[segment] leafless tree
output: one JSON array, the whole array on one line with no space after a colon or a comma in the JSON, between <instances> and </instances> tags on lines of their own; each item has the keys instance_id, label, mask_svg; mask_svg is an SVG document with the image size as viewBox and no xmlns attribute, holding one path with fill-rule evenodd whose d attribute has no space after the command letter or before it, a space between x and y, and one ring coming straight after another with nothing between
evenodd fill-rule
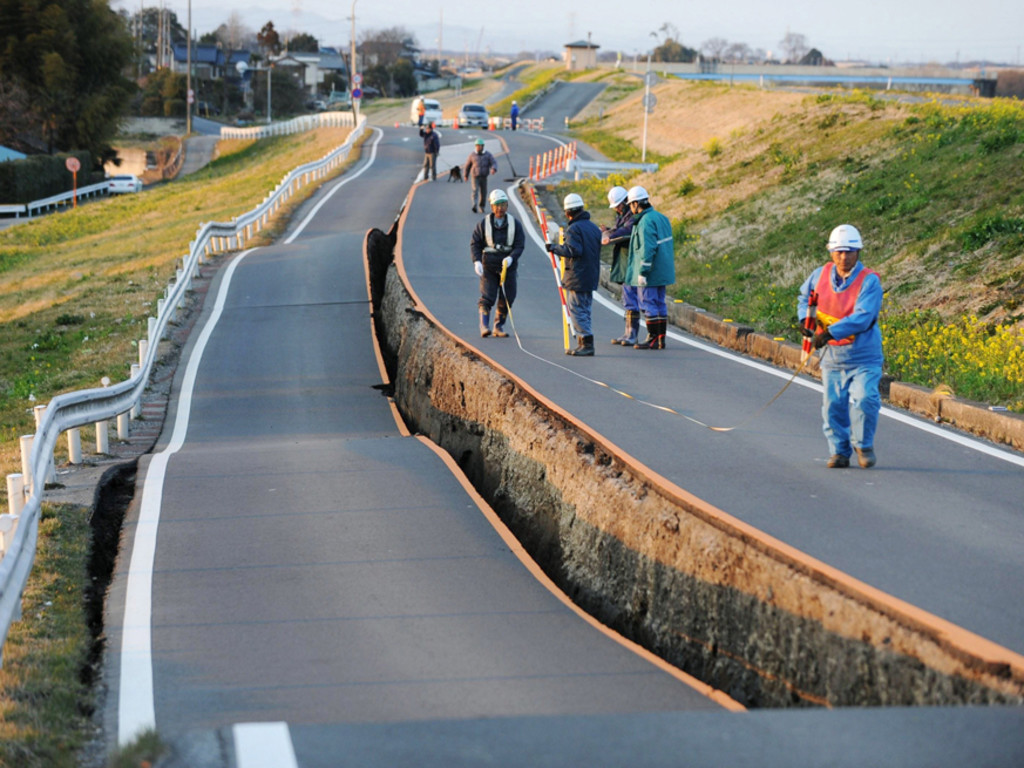
<instances>
[{"instance_id":1,"label":"leafless tree","mask_svg":"<svg viewBox=\"0 0 1024 768\"><path fill-rule=\"evenodd\" d=\"M790 63L794 63L800 60L809 50L805 35L797 33L787 32L784 38L780 41L779 45L786 54L786 62Z\"/></svg>"},{"instance_id":2,"label":"leafless tree","mask_svg":"<svg viewBox=\"0 0 1024 768\"><path fill-rule=\"evenodd\" d=\"M744 43L732 43L724 51L723 56L726 61L739 62L747 61L753 58L750 47Z\"/></svg>"},{"instance_id":3,"label":"leafless tree","mask_svg":"<svg viewBox=\"0 0 1024 768\"><path fill-rule=\"evenodd\" d=\"M719 37L712 37L701 44L700 49L705 58L715 61L719 61L723 60L725 51L729 48L729 43L726 39Z\"/></svg>"}]
</instances>

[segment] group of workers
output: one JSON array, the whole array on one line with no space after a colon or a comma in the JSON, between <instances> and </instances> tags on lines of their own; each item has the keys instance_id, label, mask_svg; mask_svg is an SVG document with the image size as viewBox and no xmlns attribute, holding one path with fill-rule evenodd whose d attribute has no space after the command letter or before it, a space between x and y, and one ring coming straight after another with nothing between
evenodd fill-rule
<instances>
[{"instance_id":1,"label":"group of workers","mask_svg":"<svg viewBox=\"0 0 1024 768\"><path fill-rule=\"evenodd\" d=\"M879 387L884 359L879 318L883 293L879 275L859 262L863 241L856 227L843 223L831 232L827 245L831 261L813 271L801 286L797 306L801 330L813 350L822 350L819 362L823 387L822 426L829 449L828 468L849 468L854 452L862 469L875 466L874 439L881 406ZM645 350L665 350L668 319L666 289L675 282L675 256L671 221L653 207L646 188L614 186L608 193L609 206L617 215L612 228L595 225L580 194L565 195L562 206L567 222L559 243L546 242L547 251L563 259L562 287L578 345L566 354L589 357L595 355L591 317L593 293L599 286L601 246L612 245L610 280L621 285L621 298L625 316L625 332L610 343ZM508 211L509 199L499 188L488 195L491 211L475 226L470 248L476 274L480 279L479 319L481 337L507 337L506 323L516 295L518 263L526 244L523 226ZM473 212L482 211L488 175L497 171L494 159L479 140L466 165L466 177L474 179ZM641 313L645 319L647 338L639 340ZM493 332L490 323L492 309L496 309Z\"/></svg>"}]
</instances>

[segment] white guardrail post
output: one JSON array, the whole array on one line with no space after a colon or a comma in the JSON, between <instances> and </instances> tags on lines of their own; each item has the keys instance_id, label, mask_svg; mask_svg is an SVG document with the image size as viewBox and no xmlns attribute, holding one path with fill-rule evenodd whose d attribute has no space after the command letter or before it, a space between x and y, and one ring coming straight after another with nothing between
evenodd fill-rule
<instances>
[{"instance_id":1,"label":"white guardrail post","mask_svg":"<svg viewBox=\"0 0 1024 768\"><path fill-rule=\"evenodd\" d=\"M355 126L346 141L322 159L293 170L261 204L232 223L208 222L200 226L174 282L160 301L156 318L149 318L147 338L138 341L139 361L132 366L130 379L111 385L106 376L101 387L57 395L47 406L37 408L37 432L21 437L22 473L7 475L9 512L0 516L0 656L11 623L21 617L21 597L35 557L41 504L47 478L53 467L54 450L60 435L68 433L70 463L81 463L80 427L95 423L98 453L108 453L107 426L110 419L118 418L119 437L125 439L121 429L123 415L138 411L143 393L155 366L159 343L177 308L182 306L192 281L186 276L199 274L199 266L209 255L226 249L231 241L242 243L244 230L278 208L298 177L336 166L337 162L347 157L352 147L366 129L366 117L361 115L357 125L350 113L335 113L340 115L339 124ZM266 129L233 129L225 127L221 132L221 138L267 136ZM289 121L293 126L285 130L296 131L301 123Z\"/></svg>"}]
</instances>

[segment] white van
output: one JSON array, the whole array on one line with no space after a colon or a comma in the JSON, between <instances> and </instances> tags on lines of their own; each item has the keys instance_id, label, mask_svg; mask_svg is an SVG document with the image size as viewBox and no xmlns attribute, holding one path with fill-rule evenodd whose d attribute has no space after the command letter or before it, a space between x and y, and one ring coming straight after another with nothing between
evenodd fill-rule
<instances>
[{"instance_id":1,"label":"white van","mask_svg":"<svg viewBox=\"0 0 1024 768\"><path fill-rule=\"evenodd\" d=\"M424 117L424 123L439 123L442 118L442 108L438 100L427 98L423 98L425 110ZM416 97L411 104L410 117L412 124L416 125L419 121L418 104L420 97Z\"/></svg>"}]
</instances>

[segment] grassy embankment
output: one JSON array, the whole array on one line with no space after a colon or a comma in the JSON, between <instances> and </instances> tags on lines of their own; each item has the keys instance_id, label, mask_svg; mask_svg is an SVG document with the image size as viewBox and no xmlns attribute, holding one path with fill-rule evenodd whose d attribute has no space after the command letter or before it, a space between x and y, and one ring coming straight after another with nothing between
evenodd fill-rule
<instances>
[{"instance_id":1,"label":"grassy embankment","mask_svg":"<svg viewBox=\"0 0 1024 768\"><path fill-rule=\"evenodd\" d=\"M137 356L135 346L176 267L202 221L226 221L254 207L295 166L319 159L344 141L349 129L323 129L310 133L255 142L220 142L218 159L187 179L146 190L141 194L93 202L0 231L0 466L5 474L20 471L18 436L35 432L31 407L62 392L95 386L104 375L121 381ZM12 625L0 672L0 766L73 766L91 731L92 692L83 676L91 643L84 609L89 533L83 509L45 506L36 563L25 596L23 620ZM313 191L309 187L290 202L291 209ZM6 484L2 484L0 502L7 511ZM276 233L273 227L262 234L268 240ZM83 429L83 445L92 437Z\"/></svg>"},{"instance_id":2,"label":"grassy embankment","mask_svg":"<svg viewBox=\"0 0 1024 768\"><path fill-rule=\"evenodd\" d=\"M1024 410L1024 104L1003 100L967 99L903 103L861 92L805 95L673 82L657 87L658 106L649 117L653 158L661 164L657 174L562 185L583 193L600 220L610 218L604 196L611 183L647 186L657 208L671 217L676 238L677 276L674 297L776 336L797 340L795 299L800 283L827 258L824 245L830 230L842 221L858 225L865 239L864 263L880 272L886 292L883 328L889 373L898 379L931 387L946 386L959 396ZM578 136L617 161L639 160L638 90L618 75L622 97L607 106L604 120L590 119L576 130ZM698 130L701 125L713 125L720 133Z\"/></svg>"}]
</instances>

